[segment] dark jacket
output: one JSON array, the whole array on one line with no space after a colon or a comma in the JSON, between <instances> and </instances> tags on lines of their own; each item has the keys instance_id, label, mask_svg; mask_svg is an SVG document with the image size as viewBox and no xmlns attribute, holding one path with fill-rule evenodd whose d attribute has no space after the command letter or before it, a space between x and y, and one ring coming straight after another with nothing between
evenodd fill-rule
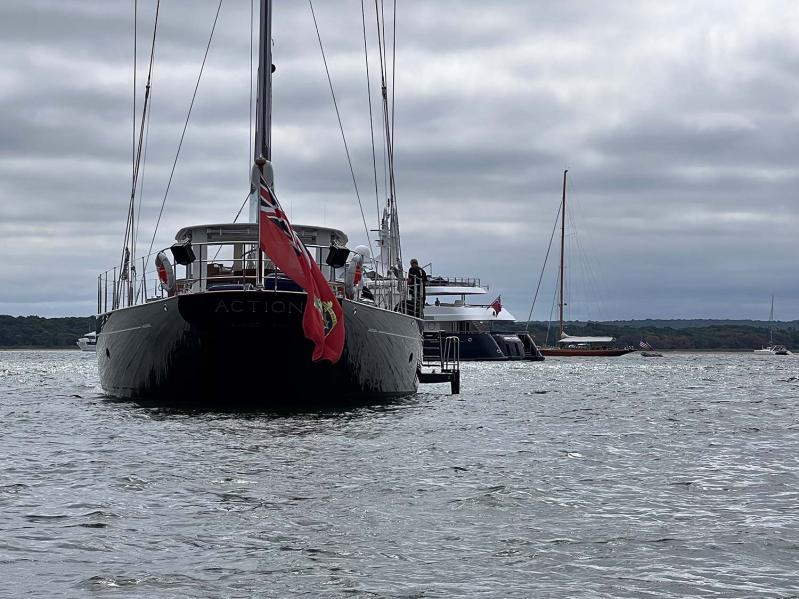
<instances>
[{"instance_id":1,"label":"dark jacket","mask_svg":"<svg viewBox=\"0 0 799 599\"><path fill-rule=\"evenodd\" d=\"M414 294L417 285L421 285L421 297L425 298L425 287L426 287L428 278L426 272L420 266L411 266L408 271L408 282L411 294Z\"/></svg>"}]
</instances>

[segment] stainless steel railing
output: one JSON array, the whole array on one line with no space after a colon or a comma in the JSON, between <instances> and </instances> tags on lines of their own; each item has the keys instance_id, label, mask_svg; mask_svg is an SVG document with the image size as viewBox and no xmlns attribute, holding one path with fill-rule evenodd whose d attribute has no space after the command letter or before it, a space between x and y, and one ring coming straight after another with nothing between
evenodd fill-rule
<instances>
[{"instance_id":1,"label":"stainless steel railing","mask_svg":"<svg viewBox=\"0 0 799 599\"><path fill-rule=\"evenodd\" d=\"M450 286L473 287L483 287L480 278L466 277L447 277L430 275L428 278L428 285L433 286ZM488 289L487 285L483 288Z\"/></svg>"},{"instance_id":2,"label":"stainless steel railing","mask_svg":"<svg viewBox=\"0 0 799 599\"><path fill-rule=\"evenodd\" d=\"M169 247L138 258L123 271L120 267L110 268L97 277L97 312L101 313L158 300L170 296L227 288L256 289L259 285L263 291L284 291L291 288L292 283L265 255L260 261L252 240L227 240L223 243L192 243L196 258L189 265L173 264L174 289L167 289L161 282L154 261L159 252L164 252L172 260ZM364 282L372 299L365 300L387 309L409 313L412 308L407 300L408 289L403 278L379 275L373 261L369 260L364 264ZM334 292L338 297L345 297L344 283L347 279L347 266L334 268L324 263L328 246L306 245Z\"/></svg>"}]
</instances>

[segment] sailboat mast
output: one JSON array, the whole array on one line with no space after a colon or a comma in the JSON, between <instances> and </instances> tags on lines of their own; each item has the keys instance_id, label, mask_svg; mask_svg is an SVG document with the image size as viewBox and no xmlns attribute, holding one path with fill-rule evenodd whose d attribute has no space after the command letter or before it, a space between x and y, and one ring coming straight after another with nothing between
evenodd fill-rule
<instances>
[{"instance_id":1,"label":"sailboat mast","mask_svg":"<svg viewBox=\"0 0 799 599\"><path fill-rule=\"evenodd\" d=\"M771 301L771 307L769 320L770 324L770 346L774 346L773 337L773 325L774 303L774 297L772 294Z\"/></svg>"},{"instance_id":2,"label":"sailboat mast","mask_svg":"<svg viewBox=\"0 0 799 599\"><path fill-rule=\"evenodd\" d=\"M272 98L272 63L271 40L272 0L261 0L260 8L259 58L256 115L256 131L254 153L255 164L263 165L264 161L271 161L271 120Z\"/></svg>"},{"instance_id":3,"label":"sailboat mast","mask_svg":"<svg viewBox=\"0 0 799 599\"><path fill-rule=\"evenodd\" d=\"M560 287L559 292L559 312L560 330L559 339L563 338L564 332L564 264L565 242L565 224L566 202L566 178L568 170L566 169L563 174L562 200L561 213L561 244L560 259L559 282Z\"/></svg>"},{"instance_id":4,"label":"sailboat mast","mask_svg":"<svg viewBox=\"0 0 799 599\"><path fill-rule=\"evenodd\" d=\"M258 261L256 279L256 286L261 289L263 282L263 270L264 256L261 247L260 208L260 196L258 178L262 177L270 187L274 188L274 180L271 162L271 120L272 98L272 64L271 41L272 0L261 0L260 5L258 81L257 89L256 112L256 130L254 150L253 185L251 189L250 204L250 218L251 222L259 223L258 230Z\"/></svg>"}]
</instances>

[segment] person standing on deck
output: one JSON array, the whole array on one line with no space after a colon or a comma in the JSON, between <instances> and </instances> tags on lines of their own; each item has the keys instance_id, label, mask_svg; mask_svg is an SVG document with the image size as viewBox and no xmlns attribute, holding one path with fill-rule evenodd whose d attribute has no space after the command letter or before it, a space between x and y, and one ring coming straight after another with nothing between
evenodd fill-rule
<instances>
[{"instance_id":1,"label":"person standing on deck","mask_svg":"<svg viewBox=\"0 0 799 599\"><path fill-rule=\"evenodd\" d=\"M414 316L421 317L426 296L427 274L419 265L416 258L410 260L410 267L408 271L408 280L409 290L412 302Z\"/></svg>"}]
</instances>

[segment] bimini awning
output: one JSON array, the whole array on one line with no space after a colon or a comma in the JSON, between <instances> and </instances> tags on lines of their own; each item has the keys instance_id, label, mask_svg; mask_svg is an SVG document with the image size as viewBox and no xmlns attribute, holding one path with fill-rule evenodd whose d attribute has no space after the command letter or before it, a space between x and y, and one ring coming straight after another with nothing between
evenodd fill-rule
<instances>
[{"instance_id":1,"label":"bimini awning","mask_svg":"<svg viewBox=\"0 0 799 599\"><path fill-rule=\"evenodd\" d=\"M605 343L605 344L614 342L616 338L610 337L575 337L569 336L561 339L556 342L562 344L596 344Z\"/></svg>"}]
</instances>

